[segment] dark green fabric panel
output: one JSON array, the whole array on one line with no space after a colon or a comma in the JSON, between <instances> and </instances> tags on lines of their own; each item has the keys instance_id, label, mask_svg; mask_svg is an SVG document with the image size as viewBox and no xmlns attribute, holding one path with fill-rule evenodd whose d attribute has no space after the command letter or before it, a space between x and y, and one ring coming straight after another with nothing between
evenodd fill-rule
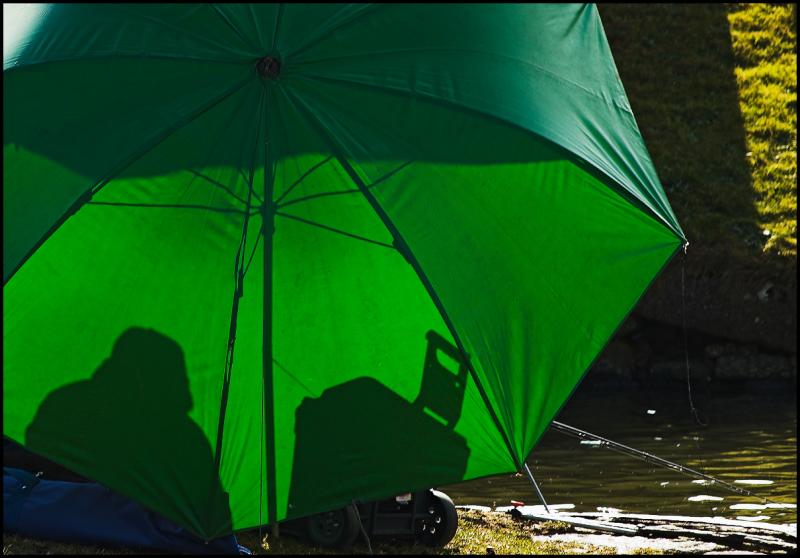
<instances>
[{"instance_id":1,"label":"dark green fabric panel","mask_svg":"<svg viewBox=\"0 0 800 558\"><path fill-rule=\"evenodd\" d=\"M316 121L328 133L331 146L344 153L404 238L443 303L460 336L520 461L524 459L590 364L655 275L680 244L674 234L567 159L561 151L523 131L474 114L448 110L435 103L415 98L364 91L356 87L295 83L293 99L311 122ZM413 123L404 117L408 114L418 115ZM369 143L359 139L380 138Z\"/></svg>"},{"instance_id":2,"label":"dark green fabric panel","mask_svg":"<svg viewBox=\"0 0 800 558\"><path fill-rule=\"evenodd\" d=\"M220 9L210 4L98 4L35 4L4 7L4 71L31 65L57 61L115 57L168 58L230 62L238 64L242 60L256 56L235 26L230 25L221 15ZM259 10L274 14L275 6L263 5ZM237 12L246 11L246 6L237 5Z\"/></svg>"},{"instance_id":3,"label":"dark green fabric panel","mask_svg":"<svg viewBox=\"0 0 800 558\"><path fill-rule=\"evenodd\" d=\"M189 61L97 60L45 65L13 71L13 76L4 75L3 96L4 118L3 213L4 241L3 270L5 282L26 255L84 193L119 171L170 132L220 99L244 80L256 82L251 68ZM185 158L150 172L180 169ZM219 160L216 165L230 165L231 160Z\"/></svg>"},{"instance_id":4,"label":"dark green fabric panel","mask_svg":"<svg viewBox=\"0 0 800 558\"><path fill-rule=\"evenodd\" d=\"M15 40L4 56L4 69L41 60L103 56L184 57L239 63L251 62L267 53L282 56L284 75L304 75L361 83L430 96L486 112L526 128L567 148L612 178L682 237L682 232L659 183L618 76L596 8L591 5L504 4L416 5L411 9L401 4L369 6L269 5L193 6L182 9L172 5L160 6L52 7L42 10L13 10L15 25L31 27L25 40Z\"/></svg>"},{"instance_id":5,"label":"dark green fabric panel","mask_svg":"<svg viewBox=\"0 0 800 558\"><path fill-rule=\"evenodd\" d=\"M287 55L285 75L321 78L334 81L356 83L430 97L477 110L523 127L562 146L610 177L681 237L682 232L666 198L635 121L614 64L596 7L588 4L499 4L425 4L409 9L404 4L383 5L360 18L357 24L344 24L301 53Z\"/></svg>"}]
</instances>

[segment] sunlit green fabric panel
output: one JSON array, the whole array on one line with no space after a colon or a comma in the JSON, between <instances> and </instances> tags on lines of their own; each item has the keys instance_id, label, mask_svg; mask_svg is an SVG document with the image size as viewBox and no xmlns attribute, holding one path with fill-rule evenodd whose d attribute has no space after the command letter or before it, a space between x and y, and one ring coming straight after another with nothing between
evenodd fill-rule
<instances>
[{"instance_id":1,"label":"sunlit green fabric panel","mask_svg":"<svg viewBox=\"0 0 800 558\"><path fill-rule=\"evenodd\" d=\"M34 450L143 503L203 536L218 536L232 529L227 492L238 496L233 486L239 477L219 478L214 460L233 288L234 258L240 238L247 193L246 175L253 162L253 146L258 128L249 111L261 98L260 86L243 89L166 140L116 180L107 185L48 240L4 288L4 432ZM256 464L261 438L256 436L257 425L237 430L228 447L255 448ZM259 468L240 471L240 477L259 479Z\"/></svg>"},{"instance_id":2,"label":"sunlit green fabric panel","mask_svg":"<svg viewBox=\"0 0 800 558\"><path fill-rule=\"evenodd\" d=\"M329 134L330 145L345 154L406 242L433 286L472 359L504 429L511 440L515 458L521 463L619 324L681 242L673 233L568 159L564 151L521 130L477 114L444 108L434 102L388 93L380 94L357 87L301 81L293 85L294 101ZM413 123L404 117L408 114L418 115Z\"/></svg>"}]
</instances>

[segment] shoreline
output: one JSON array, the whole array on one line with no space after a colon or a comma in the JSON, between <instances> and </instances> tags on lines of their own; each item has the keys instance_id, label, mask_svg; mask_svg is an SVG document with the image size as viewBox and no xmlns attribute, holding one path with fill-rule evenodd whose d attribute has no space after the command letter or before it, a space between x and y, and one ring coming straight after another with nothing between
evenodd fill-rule
<instances>
[{"instance_id":1,"label":"shoreline","mask_svg":"<svg viewBox=\"0 0 800 558\"><path fill-rule=\"evenodd\" d=\"M513 516L505 512L477 506L458 506L459 528L453 540L441 549L384 540L372 541L373 552L377 554L603 554L643 554L770 553L781 554L796 553L796 525L758 524L751 522L710 518L624 514L564 514L565 517L590 517L619 525L637 525L639 530L635 535L620 535L589 530L558 521L534 521ZM131 549L68 544L34 539L3 533L3 554L159 554ZM362 538L348 552L317 548L285 535L274 541L265 536L263 546L259 545L259 531L253 530L237 534L238 542L256 554L369 554ZM537 506L528 506L526 513Z\"/></svg>"}]
</instances>

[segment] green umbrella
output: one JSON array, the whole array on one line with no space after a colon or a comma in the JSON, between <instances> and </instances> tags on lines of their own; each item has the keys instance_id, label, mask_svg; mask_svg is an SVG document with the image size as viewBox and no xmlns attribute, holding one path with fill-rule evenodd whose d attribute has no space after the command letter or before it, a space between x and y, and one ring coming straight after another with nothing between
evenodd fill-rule
<instances>
[{"instance_id":1,"label":"green umbrella","mask_svg":"<svg viewBox=\"0 0 800 558\"><path fill-rule=\"evenodd\" d=\"M136 500L205 538L424 487L519 470L547 427L642 293L684 242L631 112L595 7L582 5L113 5L4 5L4 434L24 446Z\"/></svg>"}]
</instances>

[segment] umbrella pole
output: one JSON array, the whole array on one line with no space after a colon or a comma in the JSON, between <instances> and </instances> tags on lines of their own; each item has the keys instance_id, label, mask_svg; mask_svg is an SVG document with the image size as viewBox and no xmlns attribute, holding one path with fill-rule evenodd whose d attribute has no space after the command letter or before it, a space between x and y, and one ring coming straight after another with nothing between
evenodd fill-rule
<instances>
[{"instance_id":1,"label":"umbrella pole","mask_svg":"<svg viewBox=\"0 0 800 558\"><path fill-rule=\"evenodd\" d=\"M276 525L277 510L276 499L276 472L274 408L273 361L272 330L273 290L272 280L273 276L272 264L273 250L273 239L275 227L275 210L273 202L274 176L270 165L267 117L267 111L269 96L269 86L265 98L264 116L265 124L264 170L263 227L264 242L263 265L264 290L263 295L263 340L262 344L265 441L266 460L267 516L274 529Z\"/></svg>"},{"instance_id":2,"label":"umbrella pole","mask_svg":"<svg viewBox=\"0 0 800 558\"><path fill-rule=\"evenodd\" d=\"M545 510L549 515L550 511L549 508L533 476L527 463L523 463L523 467L529 479L545 509Z\"/></svg>"}]
</instances>

